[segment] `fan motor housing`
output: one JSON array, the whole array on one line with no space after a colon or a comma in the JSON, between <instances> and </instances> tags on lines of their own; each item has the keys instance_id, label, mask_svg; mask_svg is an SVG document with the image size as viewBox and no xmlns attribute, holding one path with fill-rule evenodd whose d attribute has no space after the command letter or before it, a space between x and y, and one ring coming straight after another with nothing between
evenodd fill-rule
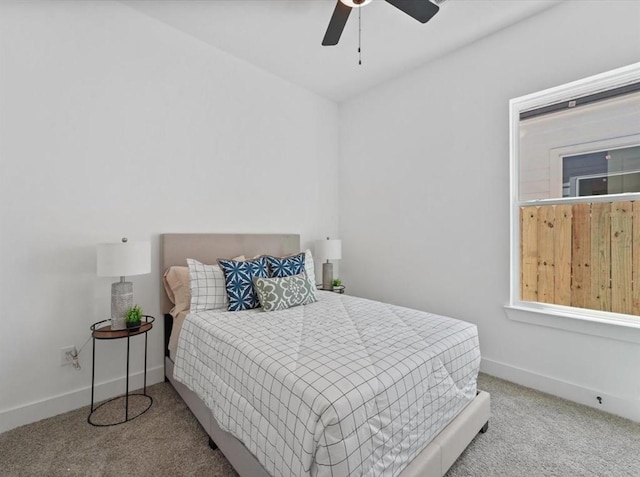
<instances>
[{"instance_id":1,"label":"fan motor housing","mask_svg":"<svg viewBox=\"0 0 640 477\"><path fill-rule=\"evenodd\" d=\"M341 2L347 6L352 8L356 8L361 7L371 2L371 0L340 0Z\"/></svg>"}]
</instances>

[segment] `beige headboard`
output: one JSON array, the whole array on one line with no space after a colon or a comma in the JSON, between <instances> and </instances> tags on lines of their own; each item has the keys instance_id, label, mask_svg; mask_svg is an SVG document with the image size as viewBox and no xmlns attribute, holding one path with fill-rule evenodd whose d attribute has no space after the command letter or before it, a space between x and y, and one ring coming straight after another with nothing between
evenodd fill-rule
<instances>
[{"instance_id":1,"label":"beige headboard","mask_svg":"<svg viewBox=\"0 0 640 477\"><path fill-rule=\"evenodd\" d=\"M162 276L169 266L186 266L186 258L192 258L207 264L215 264L218 258L230 258L240 255L244 255L249 258L257 255L266 254L280 256L300 252L300 236L296 234L160 234L160 271ZM167 296L162 283L160 283L161 289L161 310L163 314L168 313L173 306Z\"/></svg>"}]
</instances>

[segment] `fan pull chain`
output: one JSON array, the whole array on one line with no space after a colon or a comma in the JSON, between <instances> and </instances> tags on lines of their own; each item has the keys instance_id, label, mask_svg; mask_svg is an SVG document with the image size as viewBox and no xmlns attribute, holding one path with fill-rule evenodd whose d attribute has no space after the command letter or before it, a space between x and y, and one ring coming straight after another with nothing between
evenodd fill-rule
<instances>
[{"instance_id":1,"label":"fan pull chain","mask_svg":"<svg viewBox=\"0 0 640 477\"><path fill-rule=\"evenodd\" d=\"M361 16L362 8L358 8L358 18L359 25L358 46L358 61L359 65L362 65L361 52Z\"/></svg>"}]
</instances>

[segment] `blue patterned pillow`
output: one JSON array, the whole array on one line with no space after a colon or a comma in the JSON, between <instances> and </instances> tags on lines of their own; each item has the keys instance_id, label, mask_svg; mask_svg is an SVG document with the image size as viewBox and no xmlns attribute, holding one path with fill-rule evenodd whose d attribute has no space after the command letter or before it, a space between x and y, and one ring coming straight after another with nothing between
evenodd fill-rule
<instances>
[{"instance_id":1,"label":"blue patterned pillow","mask_svg":"<svg viewBox=\"0 0 640 477\"><path fill-rule=\"evenodd\" d=\"M305 252L293 256L281 258L270 256L266 256L267 263L268 263L269 277L274 277L279 278L297 275L305 271Z\"/></svg>"},{"instance_id":2,"label":"blue patterned pillow","mask_svg":"<svg viewBox=\"0 0 640 477\"><path fill-rule=\"evenodd\" d=\"M218 263L225 276L226 289L229 301L229 311L238 311L256 308L260 306L253 284L253 278L263 278L268 277L267 268L267 262L264 256L256 259L244 261L227 260L219 259Z\"/></svg>"}]
</instances>

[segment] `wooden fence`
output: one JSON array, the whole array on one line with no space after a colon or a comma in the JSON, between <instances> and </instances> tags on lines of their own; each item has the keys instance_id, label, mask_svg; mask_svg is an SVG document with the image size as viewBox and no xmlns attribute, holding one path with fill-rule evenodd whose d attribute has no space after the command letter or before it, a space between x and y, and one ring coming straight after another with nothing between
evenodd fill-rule
<instances>
[{"instance_id":1,"label":"wooden fence","mask_svg":"<svg viewBox=\"0 0 640 477\"><path fill-rule=\"evenodd\" d=\"M640 315L640 201L578 203L571 205L551 205L522 207L520 216L521 234L521 299L525 300L636 315Z\"/></svg>"}]
</instances>

